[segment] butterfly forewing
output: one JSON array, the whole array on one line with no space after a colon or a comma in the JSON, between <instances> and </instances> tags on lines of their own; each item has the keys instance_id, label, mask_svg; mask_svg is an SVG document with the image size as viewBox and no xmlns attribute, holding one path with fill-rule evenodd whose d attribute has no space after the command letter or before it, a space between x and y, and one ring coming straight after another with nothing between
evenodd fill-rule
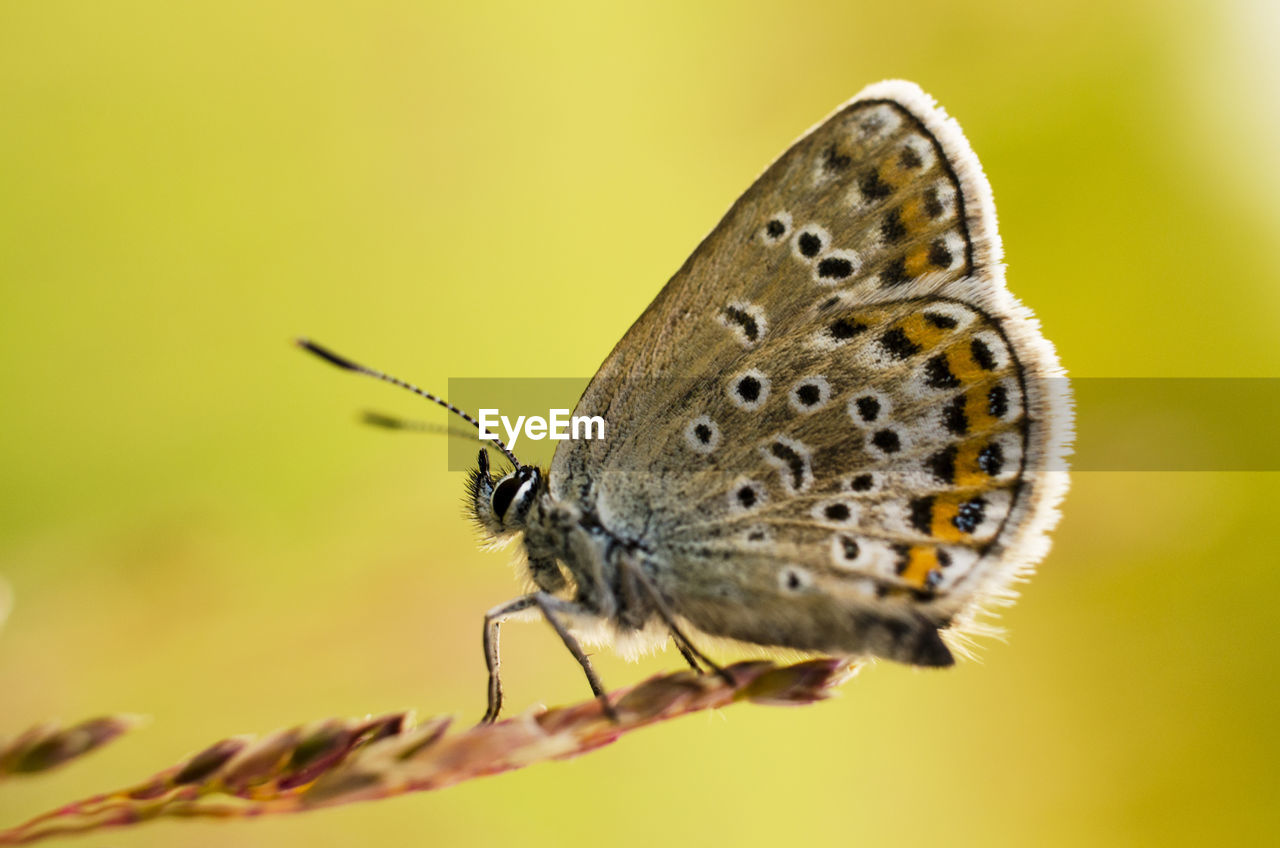
<instances>
[{"instance_id":1,"label":"butterfly forewing","mask_svg":"<svg viewBox=\"0 0 1280 848\"><path fill-rule=\"evenodd\" d=\"M575 414L604 415L612 427L604 442L567 442L556 454L551 475L552 494L596 513L614 532L637 541L656 555L656 581L679 613L707 632L767 644L876 653L911 660L872 625L908 620L939 628L963 620L979 602L1007 591L1009 579L1039 556L1065 480L1059 466L1070 431L1066 389L1051 347L1005 288L992 203L983 173L958 128L914 85L897 82L874 85L796 143L743 195L616 347L582 398Z\"/></svg>"}]
</instances>

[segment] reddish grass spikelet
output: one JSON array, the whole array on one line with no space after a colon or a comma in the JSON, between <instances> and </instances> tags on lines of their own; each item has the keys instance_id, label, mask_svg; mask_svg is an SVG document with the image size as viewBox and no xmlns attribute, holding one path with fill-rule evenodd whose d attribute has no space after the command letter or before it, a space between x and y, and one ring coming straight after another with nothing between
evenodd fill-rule
<instances>
[{"instance_id":1,"label":"reddish grass spikelet","mask_svg":"<svg viewBox=\"0 0 1280 848\"><path fill-rule=\"evenodd\" d=\"M72 803L0 834L0 845L21 845L58 835L129 825L162 817L237 818L307 810L439 788L540 762L577 756L610 743L638 728L703 710L722 708L740 700L766 704L805 704L824 699L852 672L847 660L817 659L781 667L766 661L739 663L728 668L733 685L717 676L684 671L657 677L610 695L619 720L610 720L597 699L560 708L536 710L489 725L481 725L449 734L450 718L432 718L415 724L407 712L362 719L328 719L254 738L245 736L225 738L136 786Z\"/></svg>"},{"instance_id":2,"label":"reddish grass spikelet","mask_svg":"<svg viewBox=\"0 0 1280 848\"><path fill-rule=\"evenodd\" d=\"M69 727L63 727L55 722L45 722L30 729L9 740L0 739L0 781L10 778L45 772L65 764L105 745L142 723L144 719L129 715L113 715L90 719Z\"/></svg>"}]
</instances>

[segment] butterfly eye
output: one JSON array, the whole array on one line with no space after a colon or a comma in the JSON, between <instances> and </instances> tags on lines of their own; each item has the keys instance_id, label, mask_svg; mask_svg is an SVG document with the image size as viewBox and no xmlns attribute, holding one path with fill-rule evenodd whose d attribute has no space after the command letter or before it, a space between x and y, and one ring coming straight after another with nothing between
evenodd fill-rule
<instances>
[{"instance_id":1,"label":"butterfly eye","mask_svg":"<svg viewBox=\"0 0 1280 848\"><path fill-rule=\"evenodd\" d=\"M494 491L491 502L494 515L501 522L522 483L517 476L513 475L505 478L498 484Z\"/></svg>"}]
</instances>

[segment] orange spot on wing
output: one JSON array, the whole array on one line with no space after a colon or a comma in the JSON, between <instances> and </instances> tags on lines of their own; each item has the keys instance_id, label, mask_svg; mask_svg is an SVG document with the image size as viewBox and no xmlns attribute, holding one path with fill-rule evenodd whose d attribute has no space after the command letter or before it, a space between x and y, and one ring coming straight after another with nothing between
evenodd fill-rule
<instances>
[{"instance_id":1,"label":"orange spot on wing","mask_svg":"<svg viewBox=\"0 0 1280 848\"><path fill-rule=\"evenodd\" d=\"M918 277L932 270L936 270L929 260L930 248L929 243L923 243L911 249L907 254L905 260L905 268L908 275L912 277Z\"/></svg>"},{"instance_id":2,"label":"orange spot on wing","mask_svg":"<svg viewBox=\"0 0 1280 848\"><path fill-rule=\"evenodd\" d=\"M922 312L915 312L901 320L898 325L906 334L911 341L920 346L926 351L937 347L949 330L937 327L925 320Z\"/></svg>"},{"instance_id":3,"label":"orange spot on wing","mask_svg":"<svg viewBox=\"0 0 1280 848\"><path fill-rule=\"evenodd\" d=\"M909 233L916 233L928 226L930 221L921 198L913 197L903 203L900 209L900 220Z\"/></svg>"},{"instance_id":4,"label":"orange spot on wing","mask_svg":"<svg viewBox=\"0 0 1280 848\"><path fill-rule=\"evenodd\" d=\"M993 381L985 381L966 391L966 415L969 422L970 432L979 433L987 432L1002 425L1001 421L990 414L989 407L988 393Z\"/></svg>"},{"instance_id":5,"label":"orange spot on wing","mask_svg":"<svg viewBox=\"0 0 1280 848\"><path fill-rule=\"evenodd\" d=\"M986 438L975 440L970 440L960 446L957 454L955 467L956 471L955 482L956 487L989 487L993 479L978 465L978 458L980 451L989 443Z\"/></svg>"},{"instance_id":6,"label":"orange spot on wing","mask_svg":"<svg viewBox=\"0 0 1280 848\"><path fill-rule=\"evenodd\" d=\"M930 533L932 537L941 541L954 542L967 540L968 536L955 525L954 520L959 512L959 507L962 500L967 500L968 496L963 496L949 494L938 496L934 502Z\"/></svg>"},{"instance_id":7,"label":"orange spot on wing","mask_svg":"<svg viewBox=\"0 0 1280 848\"><path fill-rule=\"evenodd\" d=\"M931 546L921 545L915 545L910 548L906 568L898 575L902 580L918 588L923 588L927 585L928 575L939 566L936 549Z\"/></svg>"},{"instance_id":8,"label":"orange spot on wing","mask_svg":"<svg viewBox=\"0 0 1280 848\"><path fill-rule=\"evenodd\" d=\"M971 339L966 336L956 343L950 346L947 351L952 373L964 384L970 384L982 379L991 374L980 366L973 357L970 343Z\"/></svg>"}]
</instances>

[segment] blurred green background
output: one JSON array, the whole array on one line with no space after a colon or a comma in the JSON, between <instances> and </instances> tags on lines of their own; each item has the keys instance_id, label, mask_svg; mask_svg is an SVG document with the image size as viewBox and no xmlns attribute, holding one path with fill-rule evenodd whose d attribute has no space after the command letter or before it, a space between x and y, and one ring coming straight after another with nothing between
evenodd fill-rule
<instances>
[{"instance_id":1,"label":"blurred green background","mask_svg":"<svg viewBox=\"0 0 1280 848\"><path fill-rule=\"evenodd\" d=\"M10 0L0 5L0 568L17 602L0 636L0 735L44 719L131 710L155 717L150 727L64 772L0 788L0 824L143 777L217 738L316 718L405 708L477 718L482 710L481 612L518 591L504 553L479 552L460 508L464 475L446 470L444 437L372 431L355 423L361 408L422 415L412 398L326 369L286 345L301 332L429 387L456 377L587 377L734 198L798 134L870 81L914 78L961 121L995 189L1014 291L1037 311L1069 370L1079 377L1280 377L1280 297L1274 252L1280 233L1280 14L1273 2L1002 2L507 4ZM109 836L116 846L735 844L1264 844L1276 839L1280 748L1274 474L1090 472L1076 475L1052 553L1004 621L1011 637L945 675L877 665L846 686L840 700L801 710L742 707L671 723L574 762L544 765L436 793L275 820L221 824L171 821ZM513 624L505 640L510 708L586 697L579 671L543 624ZM615 687L681 663L669 653L634 666L603 654L600 672Z\"/></svg>"}]
</instances>

